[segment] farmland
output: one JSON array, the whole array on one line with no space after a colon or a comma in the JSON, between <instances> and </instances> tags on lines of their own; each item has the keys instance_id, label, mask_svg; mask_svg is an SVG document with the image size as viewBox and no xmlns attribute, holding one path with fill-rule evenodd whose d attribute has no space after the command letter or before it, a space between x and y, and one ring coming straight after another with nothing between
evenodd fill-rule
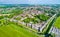
<instances>
[{"instance_id":1,"label":"farmland","mask_svg":"<svg viewBox=\"0 0 60 37\"><path fill-rule=\"evenodd\" d=\"M0 22L4 21L2 25L1 23L0 26L1 24L0 29L0 37L39 37L37 35L32 32L31 32L23 27L22 26L18 26L18 23L16 26L16 24L12 22L9 22L5 23L4 25L4 22L6 22L6 20L0 20Z\"/></svg>"},{"instance_id":2,"label":"farmland","mask_svg":"<svg viewBox=\"0 0 60 37\"><path fill-rule=\"evenodd\" d=\"M56 20L54 24L56 28L60 29L60 15Z\"/></svg>"}]
</instances>

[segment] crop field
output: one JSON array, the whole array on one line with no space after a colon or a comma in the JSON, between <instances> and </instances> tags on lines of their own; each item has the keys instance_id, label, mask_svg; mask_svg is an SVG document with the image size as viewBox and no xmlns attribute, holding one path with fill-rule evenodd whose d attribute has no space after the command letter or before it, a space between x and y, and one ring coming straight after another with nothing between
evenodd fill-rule
<instances>
[{"instance_id":1,"label":"crop field","mask_svg":"<svg viewBox=\"0 0 60 37\"><path fill-rule=\"evenodd\" d=\"M60 29L60 15L56 20L54 24L55 27Z\"/></svg>"},{"instance_id":2,"label":"crop field","mask_svg":"<svg viewBox=\"0 0 60 37\"><path fill-rule=\"evenodd\" d=\"M9 25L1 25L0 28L0 37L39 37L36 35L32 32L31 32L24 28L16 25L12 23L9 23Z\"/></svg>"}]
</instances>

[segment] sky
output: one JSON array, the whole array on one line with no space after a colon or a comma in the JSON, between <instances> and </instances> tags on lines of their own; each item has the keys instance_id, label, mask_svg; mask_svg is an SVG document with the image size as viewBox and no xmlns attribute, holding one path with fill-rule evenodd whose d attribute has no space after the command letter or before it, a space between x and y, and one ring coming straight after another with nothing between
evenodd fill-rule
<instances>
[{"instance_id":1,"label":"sky","mask_svg":"<svg viewBox=\"0 0 60 37\"><path fill-rule=\"evenodd\" d=\"M0 0L0 4L60 4L60 0Z\"/></svg>"}]
</instances>

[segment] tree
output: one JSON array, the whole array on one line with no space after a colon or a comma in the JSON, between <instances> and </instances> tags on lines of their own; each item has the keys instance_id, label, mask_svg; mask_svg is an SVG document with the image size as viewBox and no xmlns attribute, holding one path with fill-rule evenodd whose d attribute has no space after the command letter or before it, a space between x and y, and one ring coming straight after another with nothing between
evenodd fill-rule
<instances>
[{"instance_id":1,"label":"tree","mask_svg":"<svg viewBox=\"0 0 60 37\"><path fill-rule=\"evenodd\" d=\"M39 14L39 15L34 16L43 21L44 21L48 20L49 16L43 14Z\"/></svg>"}]
</instances>

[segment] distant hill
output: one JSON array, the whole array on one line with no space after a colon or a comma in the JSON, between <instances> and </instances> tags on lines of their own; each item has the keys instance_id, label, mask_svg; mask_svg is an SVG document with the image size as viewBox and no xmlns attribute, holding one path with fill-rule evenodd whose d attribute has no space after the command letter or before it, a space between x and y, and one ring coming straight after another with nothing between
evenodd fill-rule
<instances>
[{"instance_id":1,"label":"distant hill","mask_svg":"<svg viewBox=\"0 0 60 37\"><path fill-rule=\"evenodd\" d=\"M17 6L24 7L31 7L34 6L32 7L37 6L37 5L32 4L34 5L30 4L0 4L0 7L19 7ZM44 6L55 7L56 8L60 7L60 4L42 4L44 5L39 4L38 6Z\"/></svg>"},{"instance_id":2,"label":"distant hill","mask_svg":"<svg viewBox=\"0 0 60 37\"><path fill-rule=\"evenodd\" d=\"M48 6L56 8L59 8L60 6L60 4L44 4L46 5L43 4L42 6Z\"/></svg>"},{"instance_id":3,"label":"distant hill","mask_svg":"<svg viewBox=\"0 0 60 37\"><path fill-rule=\"evenodd\" d=\"M24 4L0 4L0 7L19 7L17 6L23 7L27 7L34 6L36 5Z\"/></svg>"}]
</instances>

